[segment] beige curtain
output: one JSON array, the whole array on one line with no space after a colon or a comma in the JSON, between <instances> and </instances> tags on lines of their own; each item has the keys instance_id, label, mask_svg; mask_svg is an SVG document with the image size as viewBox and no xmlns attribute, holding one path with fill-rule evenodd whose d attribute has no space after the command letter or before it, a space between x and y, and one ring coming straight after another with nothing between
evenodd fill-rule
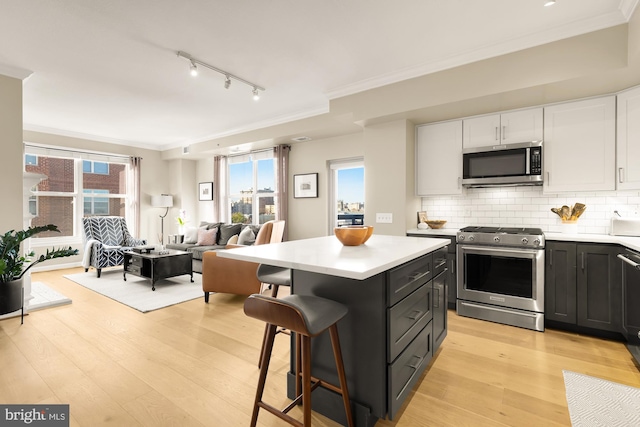
<instances>
[{"instance_id":1,"label":"beige curtain","mask_svg":"<svg viewBox=\"0 0 640 427\"><path fill-rule=\"evenodd\" d=\"M140 206L141 196L140 192L141 170L141 157L130 157L129 161L130 165L130 185L131 203L130 208L132 220L133 220L128 226L130 233L134 236L139 237L140 231Z\"/></svg>"},{"instance_id":2,"label":"beige curtain","mask_svg":"<svg viewBox=\"0 0 640 427\"><path fill-rule=\"evenodd\" d=\"M277 219L282 220L287 220L288 216L288 172L289 154L291 147L288 145L279 145L274 148L274 156L276 159L276 187L277 191L276 200L276 205ZM287 241L287 228L286 226L283 237L283 241Z\"/></svg>"},{"instance_id":3,"label":"beige curtain","mask_svg":"<svg viewBox=\"0 0 640 427\"><path fill-rule=\"evenodd\" d=\"M216 156L214 159L214 181L213 185L214 189L213 198L213 214L214 222L226 222L226 156Z\"/></svg>"}]
</instances>

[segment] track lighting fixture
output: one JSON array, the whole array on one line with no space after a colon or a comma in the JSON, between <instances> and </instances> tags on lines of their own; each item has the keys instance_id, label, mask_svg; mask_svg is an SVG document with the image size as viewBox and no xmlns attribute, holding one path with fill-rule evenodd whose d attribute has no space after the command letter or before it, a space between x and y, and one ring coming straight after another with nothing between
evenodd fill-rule
<instances>
[{"instance_id":1,"label":"track lighting fixture","mask_svg":"<svg viewBox=\"0 0 640 427\"><path fill-rule=\"evenodd\" d=\"M225 76L224 88L228 89L231 83L231 79L234 79L252 87L253 99L257 101L260 97L259 91L265 91L265 88L255 84L223 70L201 61L182 51L178 51L177 56L185 59L190 62L190 72L192 76L197 76L198 72L197 64L206 68L217 72Z\"/></svg>"},{"instance_id":2,"label":"track lighting fixture","mask_svg":"<svg viewBox=\"0 0 640 427\"><path fill-rule=\"evenodd\" d=\"M554 5L556 2L556 0L549 0L543 5L547 7L550 6Z\"/></svg>"}]
</instances>

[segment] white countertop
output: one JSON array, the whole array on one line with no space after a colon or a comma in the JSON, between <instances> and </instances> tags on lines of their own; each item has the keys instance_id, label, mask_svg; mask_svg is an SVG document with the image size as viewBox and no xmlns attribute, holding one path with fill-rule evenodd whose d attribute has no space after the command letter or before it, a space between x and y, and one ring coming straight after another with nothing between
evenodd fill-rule
<instances>
[{"instance_id":1,"label":"white countertop","mask_svg":"<svg viewBox=\"0 0 640 427\"><path fill-rule=\"evenodd\" d=\"M546 240L560 241L571 241L585 243L599 243L618 244L633 250L640 251L640 237L621 236L617 236L601 234L569 233L557 233L545 232L544 234Z\"/></svg>"},{"instance_id":2,"label":"white countertop","mask_svg":"<svg viewBox=\"0 0 640 427\"><path fill-rule=\"evenodd\" d=\"M621 245L633 250L640 251L640 237L623 236L619 236L600 234L574 233L564 233L544 232L545 240L558 241L565 241L587 243L594 243L617 244ZM429 235L455 236L459 229L448 228L438 229L419 229L416 228L407 230L408 234L420 235L431 236Z\"/></svg>"},{"instance_id":3,"label":"white countertop","mask_svg":"<svg viewBox=\"0 0 640 427\"><path fill-rule=\"evenodd\" d=\"M287 242L244 247L217 252L217 256L325 274L354 279L363 280L450 244L449 239L380 235L373 234L365 244L358 246L343 246L335 236L331 236L291 241Z\"/></svg>"},{"instance_id":4,"label":"white countertop","mask_svg":"<svg viewBox=\"0 0 640 427\"><path fill-rule=\"evenodd\" d=\"M407 230L407 234L424 235L428 236L431 235L440 235L453 236L455 237L459 229L455 228L427 229L421 229L416 228Z\"/></svg>"}]
</instances>

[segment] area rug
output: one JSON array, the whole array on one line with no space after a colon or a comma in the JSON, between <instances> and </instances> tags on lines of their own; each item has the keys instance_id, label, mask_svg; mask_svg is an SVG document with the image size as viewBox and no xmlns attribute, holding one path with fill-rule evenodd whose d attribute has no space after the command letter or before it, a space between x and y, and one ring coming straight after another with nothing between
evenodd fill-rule
<instances>
[{"instance_id":1,"label":"area rug","mask_svg":"<svg viewBox=\"0 0 640 427\"><path fill-rule=\"evenodd\" d=\"M144 313L177 304L204 296L201 283L201 274L193 274L194 283L190 283L190 276L184 275L162 280L155 283L155 291L152 291L150 280L127 274L127 281L123 280L122 270L103 271L100 278L97 278L96 271L92 270L86 273L69 274L64 277L96 292Z\"/></svg>"},{"instance_id":2,"label":"area rug","mask_svg":"<svg viewBox=\"0 0 640 427\"><path fill-rule=\"evenodd\" d=\"M608 427L625 426L640 426L640 389L565 370L563 372L567 399L571 422L573 427L586 426L604 426Z\"/></svg>"},{"instance_id":3,"label":"area rug","mask_svg":"<svg viewBox=\"0 0 640 427\"><path fill-rule=\"evenodd\" d=\"M49 287L41 282L31 282L31 294L33 298L29 302L29 311L33 311L72 303L72 300Z\"/></svg>"}]
</instances>

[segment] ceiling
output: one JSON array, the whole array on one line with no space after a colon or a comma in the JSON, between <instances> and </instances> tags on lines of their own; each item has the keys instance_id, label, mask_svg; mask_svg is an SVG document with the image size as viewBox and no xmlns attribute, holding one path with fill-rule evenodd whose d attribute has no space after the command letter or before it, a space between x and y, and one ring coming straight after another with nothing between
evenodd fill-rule
<instances>
[{"instance_id":1,"label":"ceiling","mask_svg":"<svg viewBox=\"0 0 640 427\"><path fill-rule=\"evenodd\" d=\"M129 145L164 150L328 113L330 100L449 68L628 22L638 0L558 0L554 6L543 7L545 0L403 0L395 3L387 0L248 0L241 1L193 0L178 2L171 0L92 0L24 1L0 0L0 38L4 42L0 54L0 73L23 79L24 129ZM266 88L259 101L253 101L250 87L236 80L225 90L223 75L201 67L198 77L189 76L189 62L176 55L180 50L204 62Z\"/></svg>"}]
</instances>

